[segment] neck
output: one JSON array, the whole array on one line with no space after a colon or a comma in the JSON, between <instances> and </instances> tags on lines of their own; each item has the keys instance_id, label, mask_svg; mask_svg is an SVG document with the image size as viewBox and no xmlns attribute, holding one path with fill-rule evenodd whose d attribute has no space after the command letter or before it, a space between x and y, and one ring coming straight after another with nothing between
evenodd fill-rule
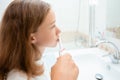
<instances>
[{"instance_id":1,"label":"neck","mask_svg":"<svg viewBox=\"0 0 120 80\"><path fill-rule=\"evenodd\" d=\"M43 54L45 50L45 47L39 47L40 54Z\"/></svg>"},{"instance_id":2,"label":"neck","mask_svg":"<svg viewBox=\"0 0 120 80\"><path fill-rule=\"evenodd\" d=\"M35 60L39 60L42 56L43 52L44 54L45 47L39 47L39 52L37 52L37 54L35 56Z\"/></svg>"}]
</instances>

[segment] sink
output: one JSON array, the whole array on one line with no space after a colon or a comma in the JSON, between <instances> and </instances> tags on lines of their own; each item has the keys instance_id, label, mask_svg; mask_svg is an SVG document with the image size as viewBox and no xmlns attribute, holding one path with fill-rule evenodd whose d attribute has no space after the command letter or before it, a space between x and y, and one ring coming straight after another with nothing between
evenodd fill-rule
<instances>
[{"instance_id":1,"label":"sink","mask_svg":"<svg viewBox=\"0 0 120 80\"><path fill-rule=\"evenodd\" d=\"M89 48L87 49L79 49L66 51L68 52L72 55L73 59L79 68L79 75L77 80L98 80L96 79L96 75L98 75L98 74L102 76L103 78L103 80L120 80L120 71L119 71L117 66L119 66L120 64L111 64L109 58L108 61L104 61L106 60L101 58L103 57L101 56L105 55L104 52L97 48ZM52 65L55 63L56 59L58 56L57 52L56 52L52 54L50 53L45 53L44 58L43 56L43 60L46 64L48 72L49 71L50 71Z\"/></svg>"},{"instance_id":2,"label":"sink","mask_svg":"<svg viewBox=\"0 0 120 80\"><path fill-rule=\"evenodd\" d=\"M103 80L120 80L120 72L116 70L112 67L110 63L105 62L101 59L100 55L96 55L98 54L100 54L95 51L96 53L93 52L92 54L89 50L88 53L82 54L75 56L75 54L73 58L74 60L78 66L80 70L80 74L79 75L78 80L97 80L95 76L97 75L95 74L101 74L103 76Z\"/></svg>"}]
</instances>

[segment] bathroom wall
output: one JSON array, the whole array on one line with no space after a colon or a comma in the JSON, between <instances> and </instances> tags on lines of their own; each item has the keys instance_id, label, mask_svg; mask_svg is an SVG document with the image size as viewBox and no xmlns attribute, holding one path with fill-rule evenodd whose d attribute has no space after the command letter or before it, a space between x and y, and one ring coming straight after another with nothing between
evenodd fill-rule
<instances>
[{"instance_id":1,"label":"bathroom wall","mask_svg":"<svg viewBox=\"0 0 120 80\"><path fill-rule=\"evenodd\" d=\"M107 0L97 0L98 2L96 6L95 7L95 30L96 34L95 32L96 36L98 36L100 31L102 34L106 28L106 8Z\"/></svg>"},{"instance_id":2,"label":"bathroom wall","mask_svg":"<svg viewBox=\"0 0 120 80\"><path fill-rule=\"evenodd\" d=\"M107 18L106 22L107 20L106 25L108 27L114 27L119 26L120 28L120 0L107 0ZM112 7L112 5L113 5L113 6Z\"/></svg>"},{"instance_id":3,"label":"bathroom wall","mask_svg":"<svg viewBox=\"0 0 120 80\"><path fill-rule=\"evenodd\" d=\"M106 33L106 39L107 39L113 42L117 45L117 46L120 51L120 0L107 0L107 8L106 23L107 30Z\"/></svg>"},{"instance_id":4,"label":"bathroom wall","mask_svg":"<svg viewBox=\"0 0 120 80\"><path fill-rule=\"evenodd\" d=\"M78 0L80 1L79 6L79 24L78 22L79 26L78 24L79 29L78 27L79 32L84 33L87 35L89 35L89 0Z\"/></svg>"},{"instance_id":5,"label":"bathroom wall","mask_svg":"<svg viewBox=\"0 0 120 80\"><path fill-rule=\"evenodd\" d=\"M12 0L0 0L0 22L2 17L2 16L7 6Z\"/></svg>"}]
</instances>

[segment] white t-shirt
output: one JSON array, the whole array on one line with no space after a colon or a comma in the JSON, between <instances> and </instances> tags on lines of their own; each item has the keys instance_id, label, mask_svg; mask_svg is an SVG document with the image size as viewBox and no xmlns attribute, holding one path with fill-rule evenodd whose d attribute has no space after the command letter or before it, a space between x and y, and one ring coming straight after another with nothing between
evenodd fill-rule
<instances>
[{"instance_id":1,"label":"white t-shirt","mask_svg":"<svg viewBox=\"0 0 120 80\"><path fill-rule=\"evenodd\" d=\"M13 69L15 70L10 71L7 76L7 80L28 80L28 78L27 74L21 71L17 70ZM38 76L30 78L30 80L50 80L50 74L48 73L50 73L46 68L45 64L44 63L45 71L41 76Z\"/></svg>"},{"instance_id":2,"label":"white t-shirt","mask_svg":"<svg viewBox=\"0 0 120 80\"><path fill-rule=\"evenodd\" d=\"M28 78L26 74L21 71L15 70L13 70L9 72L7 78L7 80L28 80ZM44 73L45 74L40 75L42 76L37 76L33 78L30 78L30 80L50 80L49 76Z\"/></svg>"}]
</instances>

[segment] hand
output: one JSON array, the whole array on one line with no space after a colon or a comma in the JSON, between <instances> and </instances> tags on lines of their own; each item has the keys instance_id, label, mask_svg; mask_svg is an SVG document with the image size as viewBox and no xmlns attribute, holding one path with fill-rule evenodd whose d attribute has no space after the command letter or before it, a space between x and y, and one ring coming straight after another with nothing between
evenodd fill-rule
<instances>
[{"instance_id":1,"label":"hand","mask_svg":"<svg viewBox=\"0 0 120 80\"><path fill-rule=\"evenodd\" d=\"M72 57L68 54L67 54L60 56L57 60L57 61L53 67L51 69L51 80L77 80L77 79L79 72L78 68L72 59Z\"/></svg>"}]
</instances>

